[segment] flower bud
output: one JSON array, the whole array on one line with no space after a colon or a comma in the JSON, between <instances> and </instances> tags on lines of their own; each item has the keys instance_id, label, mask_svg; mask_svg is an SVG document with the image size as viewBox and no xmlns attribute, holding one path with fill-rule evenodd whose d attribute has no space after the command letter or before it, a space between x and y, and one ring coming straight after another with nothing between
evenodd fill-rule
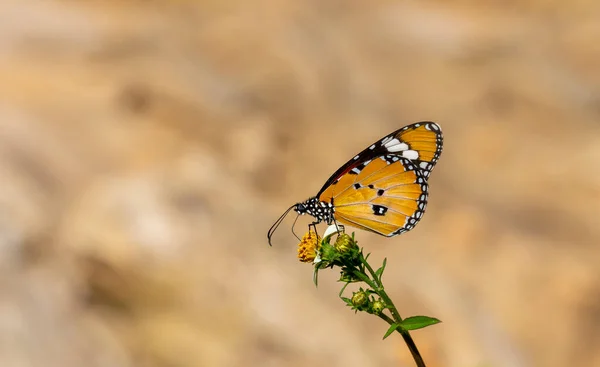
<instances>
[{"instance_id":1,"label":"flower bud","mask_svg":"<svg viewBox=\"0 0 600 367\"><path fill-rule=\"evenodd\" d=\"M363 291L353 293L351 300L352 304L356 307L360 307L366 305L369 301L367 293Z\"/></svg>"},{"instance_id":2,"label":"flower bud","mask_svg":"<svg viewBox=\"0 0 600 367\"><path fill-rule=\"evenodd\" d=\"M377 315L381 314L381 313L386 307L385 303L380 299L375 301L374 301L371 308L373 313Z\"/></svg>"},{"instance_id":3,"label":"flower bud","mask_svg":"<svg viewBox=\"0 0 600 367\"><path fill-rule=\"evenodd\" d=\"M339 235L334 245L334 246L338 252L343 254L347 253L353 249L357 248L357 246L355 242L350 235L344 233Z\"/></svg>"}]
</instances>

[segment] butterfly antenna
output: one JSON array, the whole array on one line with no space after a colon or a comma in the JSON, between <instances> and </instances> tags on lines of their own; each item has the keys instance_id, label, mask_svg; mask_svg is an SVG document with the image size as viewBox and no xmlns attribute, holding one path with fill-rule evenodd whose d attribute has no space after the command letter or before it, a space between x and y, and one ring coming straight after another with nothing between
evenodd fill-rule
<instances>
[{"instance_id":1,"label":"butterfly antenna","mask_svg":"<svg viewBox=\"0 0 600 367\"><path fill-rule=\"evenodd\" d=\"M272 226L269 230L267 235L268 239L269 245L272 246L271 240L274 233L291 209L292 209L297 205L295 204L294 204L284 212L281 216Z\"/></svg>"}]
</instances>

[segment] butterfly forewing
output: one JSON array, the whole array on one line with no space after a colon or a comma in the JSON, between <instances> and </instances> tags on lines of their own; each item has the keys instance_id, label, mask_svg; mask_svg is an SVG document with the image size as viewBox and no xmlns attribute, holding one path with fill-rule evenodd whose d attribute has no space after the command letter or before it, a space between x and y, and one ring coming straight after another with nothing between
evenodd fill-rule
<instances>
[{"instance_id":1,"label":"butterfly forewing","mask_svg":"<svg viewBox=\"0 0 600 367\"><path fill-rule=\"evenodd\" d=\"M407 154L403 153L403 156L412 160L423 172L427 178L437 162L442 151L443 143L443 138L441 128L436 123L430 122L423 122L409 125L392 134L399 141L407 145L408 149L404 150L403 152L411 152ZM394 144L391 148L394 149ZM404 148L404 146L399 147Z\"/></svg>"},{"instance_id":2,"label":"butterfly forewing","mask_svg":"<svg viewBox=\"0 0 600 367\"><path fill-rule=\"evenodd\" d=\"M357 174L363 170L375 158L387 155L406 158L410 160L422 171L424 176L428 177L436 164L442 151L443 142L443 138L440 126L433 122L426 121L408 125L389 134L371 145L358 154L337 170L326 182L317 195L318 196L337 181L342 179L347 174Z\"/></svg>"}]
</instances>

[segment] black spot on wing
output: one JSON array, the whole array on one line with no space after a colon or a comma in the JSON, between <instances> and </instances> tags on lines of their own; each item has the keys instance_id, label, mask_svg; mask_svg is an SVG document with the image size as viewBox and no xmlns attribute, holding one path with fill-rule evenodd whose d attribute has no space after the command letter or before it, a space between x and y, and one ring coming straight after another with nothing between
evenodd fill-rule
<instances>
[{"instance_id":1,"label":"black spot on wing","mask_svg":"<svg viewBox=\"0 0 600 367\"><path fill-rule=\"evenodd\" d=\"M384 206L378 205L372 205L372 209L374 214L379 216L383 216L387 212L388 208Z\"/></svg>"}]
</instances>

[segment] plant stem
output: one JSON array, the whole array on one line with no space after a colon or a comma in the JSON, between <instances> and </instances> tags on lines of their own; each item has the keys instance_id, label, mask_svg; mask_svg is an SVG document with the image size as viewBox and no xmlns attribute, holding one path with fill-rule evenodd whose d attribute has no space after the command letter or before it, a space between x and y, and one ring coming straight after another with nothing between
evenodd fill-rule
<instances>
[{"instance_id":1,"label":"plant stem","mask_svg":"<svg viewBox=\"0 0 600 367\"><path fill-rule=\"evenodd\" d=\"M366 277L369 281L364 280L383 300L390 310L393 317L393 320L384 314L380 314L379 316L391 325L394 323L401 324L402 319L395 306L385 291L382 283L378 278L374 270L373 269L361 253L360 256L360 260L368 271L373 279L372 281ZM426 367L422 357L417 347L408 330L401 328L395 329L401 334L412 355L415 362L418 367Z\"/></svg>"}]
</instances>

